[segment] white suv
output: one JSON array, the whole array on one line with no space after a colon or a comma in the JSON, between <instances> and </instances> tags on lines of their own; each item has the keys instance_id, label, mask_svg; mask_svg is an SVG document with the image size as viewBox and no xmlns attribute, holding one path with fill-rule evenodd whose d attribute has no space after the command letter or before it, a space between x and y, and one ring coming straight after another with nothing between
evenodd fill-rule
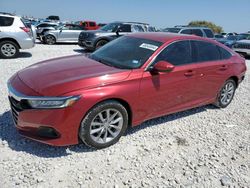
<instances>
[{"instance_id":1,"label":"white suv","mask_svg":"<svg viewBox=\"0 0 250 188\"><path fill-rule=\"evenodd\" d=\"M33 33L32 29L27 26L20 17L13 15L5 13L0 13L0 57L5 58L12 58L16 57L19 53L19 49L27 49L31 48L35 46L35 38L33 37Z\"/></svg>"}]
</instances>

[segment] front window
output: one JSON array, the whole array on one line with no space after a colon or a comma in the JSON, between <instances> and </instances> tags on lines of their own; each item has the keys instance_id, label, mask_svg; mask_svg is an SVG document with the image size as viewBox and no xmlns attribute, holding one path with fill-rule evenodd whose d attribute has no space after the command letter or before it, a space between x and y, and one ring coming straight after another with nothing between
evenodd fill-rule
<instances>
[{"instance_id":1,"label":"front window","mask_svg":"<svg viewBox=\"0 0 250 188\"><path fill-rule=\"evenodd\" d=\"M108 24L102 27L100 30L108 32L115 32L117 29L119 25L120 27L121 23L111 23L109 24Z\"/></svg>"},{"instance_id":2,"label":"front window","mask_svg":"<svg viewBox=\"0 0 250 188\"><path fill-rule=\"evenodd\" d=\"M107 65L110 66L123 69L135 69L141 67L149 58L162 44L163 43L146 39L124 36L123 36L107 44L101 48L90 55L90 58Z\"/></svg>"}]
</instances>

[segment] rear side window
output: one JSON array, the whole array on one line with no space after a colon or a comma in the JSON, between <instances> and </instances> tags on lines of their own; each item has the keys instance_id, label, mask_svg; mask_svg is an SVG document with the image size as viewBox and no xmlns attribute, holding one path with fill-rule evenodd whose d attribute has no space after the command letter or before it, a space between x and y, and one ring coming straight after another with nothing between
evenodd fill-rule
<instances>
[{"instance_id":1,"label":"rear side window","mask_svg":"<svg viewBox=\"0 0 250 188\"><path fill-rule=\"evenodd\" d=\"M203 37L203 34L201 30L199 29L193 29L192 32L193 35L197 35L198 36Z\"/></svg>"},{"instance_id":2,"label":"rear side window","mask_svg":"<svg viewBox=\"0 0 250 188\"><path fill-rule=\"evenodd\" d=\"M141 27L143 26L137 25L132 25L131 27L131 31L134 32L144 32L143 28Z\"/></svg>"},{"instance_id":3,"label":"rear side window","mask_svg":"<svg viewBox=\"0 0 250 188\"><path fill-rule=\"evenodd\" d=\"M172 64L176 66L181 65L189 64L192 62L191 51L191 46L189 41L178 41L166 47L157 57L155 61L155 63L161 61L161 60L170 62Z\"/></svg>"},{"instance_id":4,"label":"rear side window","mask_svg":"<svg viewBox=\"0 0 250 188\"><path fill-rule=\"evenodd\" d=\"M0 26L11 26L13 24L14 20L14 18L10 17L8 17L0 16Z\"/></svg>"},{"instance_id":5,"label":"rear side window","mask_svg":"<svg viewBox=\"0 0 250 188\"><path fill-rule=\"evenodd\" d=\"M199 62L214 61L219 60L221 59L220 54L220 52L217 46L214 44L208 42L200 41L191 41L192 46L194 55L194 57L193 61L195 62Z\"/></svg>"},{"instance_id":6,"label":"rear side window","mask_svg":"<svg viewBox=\"0 0 250 188\"><path fill-rule=\"evenodd\" d=\"M213 32L209 29L204 29L204 31L207 37L210 38L214 38L214 36Z\"/></svg>"},{"instance_id":7,"label":"rear side window","mask_svg":"<svg viewBox=\"0 0 250 188\"><path fill-rule=\"evenodd\" d=\"M123 24L122 26L121 24L120 31L121 32L131 32L131 25L127 24Z\"/></svg>"},{"instance_id":8,"label":"rear side window","mask_svg":"<svg viewBox=\"0 0 250 188\"><path fill-rule=\"evenodd\" d=\"M181 34L187 34L191 35L192 34L192 30L190 29L184 29L186 30L183 30L182 29Z\"/></svg>"},{"instance_id":9,"label":"rear side window","mask_svg":"<svg viewBox=\"0 0 250 188\"><path fill-rule=\"evenodd\" d=\"M232 54L225 49L221 47L218 46L219 52L220 50L221 58L222 59L228 59L232 57Z\"/></svg>"}]
</instances>

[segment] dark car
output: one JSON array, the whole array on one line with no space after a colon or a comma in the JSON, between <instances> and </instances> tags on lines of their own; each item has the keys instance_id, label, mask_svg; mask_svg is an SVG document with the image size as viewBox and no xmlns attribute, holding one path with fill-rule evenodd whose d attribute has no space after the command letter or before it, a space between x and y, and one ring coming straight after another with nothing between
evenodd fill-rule
<instances>
[{"instance_id":1,"label":"dark car","mask_svg":"<svg viewBox=\"0 0 250 188\"><path fill-rule=\"evenodd\" d=\"M214 34L212 30L210 28L204 27L199 27L183 26L176 26L172 28L169 28L163 29L163 32L177 33L184 34L194 35L207 38L214 38Z\"/></svg>"},{"instance_id":2,"label":"dark car","mask_svg":"<svg viewBox=\"0 0 250 188\"><path fill-rule=\"evenodd\" d=\"M231 48L232 48L232 47L237 41L242 40L247 38L247 36L245 35L229 35L229 36L225 38L221 38L219 39L217 38L216 40L221 43Z\"/></svg>"},{"instance_id":3,"label":"dark car","mask_svg":"<svg viewBox=\"0 0 250 188\"><path fill-rule=\"evenodd\" d=\"M8 82L9 98L15 126L22 135L41 142L53 145L62 146L76 144L81 141L90 146L101 149L116 143L129 126L136 126L147 120L169 114L209 104L214 104L219 107L224 108L228 106L233 99L237 87L244 78L246 70L245 59L225 46L213 40L190 35L170 34L157 32L151 33L136 33L124 36L110 42L87 57L82 55L63 57L45 61L28 67L15 74Z\"/></svg>"},{"instance_id":4,"label":"dark car","mask_svg":"<svg viewBox=\"0 0 250 188\"><path fill-rule=\"evenodd\" d=\"M83 47L89 50L96 50L110 41L119 37L119 36L127 34L133 32L146 32L148 28L149 25L144 23L130 22L114 22L104 26L98 30L94 31L83 31L79 36L78 42L79 46Z\"/></svg>"}]
</instances>

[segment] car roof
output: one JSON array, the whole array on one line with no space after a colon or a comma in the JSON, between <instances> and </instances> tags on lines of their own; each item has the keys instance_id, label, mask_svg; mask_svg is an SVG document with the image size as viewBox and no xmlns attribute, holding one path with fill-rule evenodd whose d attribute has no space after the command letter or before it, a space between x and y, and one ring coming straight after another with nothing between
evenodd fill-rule
<instances>
[{"instance_id":1,"label":"car roof","mask_svg":"<svg viewBox=\"0 0 250 188\"><path fill-rule=\"evenodd\" d=\"M197 36L193 35L189 35L173 33L163 32L140 32L136 33L133 33L129 34L129 36L138 38L142 38L150 40L152 40L160 42L165 43L169 41L175 40L188 39L208 41L213 41L213 40L202 37Z\"/></svg>"},{"instance_id":2,"label":"car roof","mask_svg":"<svg viewBox=\"0 0 250 188\"><path fill-rule=\"evenodd\" d=\"M114 21L116 22L111 22L114 23L127 24L137 24L148 25L150 24L138 22L122 21Z\"/></svg>"}]
</instances>

